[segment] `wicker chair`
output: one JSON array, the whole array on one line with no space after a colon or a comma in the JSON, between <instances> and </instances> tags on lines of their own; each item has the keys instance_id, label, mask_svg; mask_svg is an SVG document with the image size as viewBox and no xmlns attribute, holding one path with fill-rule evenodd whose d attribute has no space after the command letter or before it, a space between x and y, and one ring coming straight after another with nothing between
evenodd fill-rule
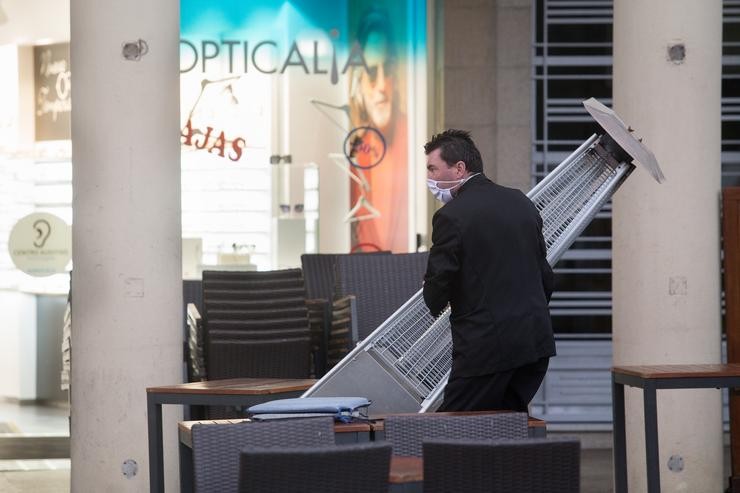
<instances>
[{"instance_id":1,"label":"wicker chair","mask_svg":"<svg viewBox=\"0 0 740 493\"><path fill-rule=\"evenodd\" d=\"M370 443L339 446L325 449L306 448L296 449L263 449L250 447L242 451L240 461L239 491L243 493L293 493L316 492L341 493L349 492L358 493L383 493L388 491L388 484L391 450L391 445L379 443Z\"/></svg>"},{"instance_id":2,"label":"wicker chair","mask_svg":"<svg viewBox=\"0 0 740 493\"><path fill-rule=\"evenodd\" d=\"M462 439L492 440L497 439L524 439L528 437L528 417L526 413L519 413L501 412L503 413L454 416L431 414L390 415L385 418L384 424L386 440L392 444L394 456L422 456L422 442L429 440Z\"/></svg>"},{"instance_id":3,"label":"wicker chair","mask_svg":"<svg viewBox=\"0 0 740 493\"><path fill-rule=\"evenodd\" d=\"M574 439L528 439L523 440L474 442L466 441L426 441L423 446L424 474L423 492L428 493L446 493L456 491L498 493L524 492L531 493L578 493L580 489L580 443Z\"/></svg>"},{"instance_id":4,"label":"wicker chair","mask_svg":"<svg viewBox=\"0 0 740 493\"><path fill-rule=\"evenodd\" d=\"M355 307L355 300L354 296L346 296L334 300L332 304L331 313L331 322L328 336L327 349L327 367L331 368L345 357L353 346L353 332L357 330L354 326L352 314Z\"/></svg>"},{"instance_id":5,"label":"wicker chair","mask_svg":"<svg viewBox=\"0 0 740 493\"><path fill-rule=\"evenodd\" d=\"M207 374L205 362L205 339L202 318L195 304L188 302L186 310L187 342L186 358L188 378L189 382L201 381L207 379Z\"/></svg>"},{"instance_id":6,"label":"wicker chair","mask_svg":"<svg viewBox=\"0 0 740 493\"><path fill-rule=\"evenodd\" d=\"M333 300L334 296L335 282L335 268L336 260L339 254L303 254L301 257L301 263L305 282L306 294L309 299L325 299L329 301Z\"/></svg>"},{"instance_id":7,"label":"wicker chair","mask_svg":"<svg viewBox=\"0 0 740 493\"><path fill-rule=\"evenodd\" d=\"M239 452L247 446L266 447L288 447L292 446L303 447L326 447L335 445L333 422L332 417L282 420L263 422L249 422L230 424L194 424L192 430L193 459L195 492L200 493L220 493L237 491L239 478Z\"/></svg>"},{"instance_id":8,"label":"wicker chair","mask_svg":"<svg viewBox=\"0 0 740 493\"><path fill-rule=\"evenodd\" d=\"M382 255L390 255L391 251L380 251L378 252L367 252L348 254L305 254L301 255L301 261L305 283L306 292L308 299L325 299L331 301L336 297L336 267L337 259L341 257L354 257Z\"/></svg>"},{"instance_id":9,"label":"wicker chair","mask_svg":"<svg viewBox=\"0 0 740 493\"><path fill-rule=\"evenodd\" d=\"M203 271L203 323L205 335L205 358L208 378L212 380L240 377L307 378L310 374L310 333L302 274L300 269L289 269L280 271L252 272Z\"/></svg>"},{"instance_id":10,"label":"wicker chair","mask_svg":"<svg viewBox=\"0 0 740 493\"><path fill-rule=\"evenodd\" d=\"M312 361L311 365L312 371L312 377L319 378L323 376L327 369L327 361L329 330L328 325L331 318L331 304L328 299L306 299L306 306L308 310L310 334Z\"/></svg>"},{"instance_id":11,"label":"wicker chair","mask_svg":"<svg viewBox=\"0 0 740 493\"><path fill-rule=\"evenodd\" d=\"M428 257L428 253L412 253L408 254L376 255L351 255L337 257L337 280L336 297L355 295L357 304L357 332L359 340L365 338L421 288Z\"/></svg>"}]
</instances>

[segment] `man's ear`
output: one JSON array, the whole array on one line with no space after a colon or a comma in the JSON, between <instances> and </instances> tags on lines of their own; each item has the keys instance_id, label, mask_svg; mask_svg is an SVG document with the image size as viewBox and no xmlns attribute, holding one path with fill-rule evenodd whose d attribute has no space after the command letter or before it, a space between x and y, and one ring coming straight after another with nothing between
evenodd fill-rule
<instances>
[{"instance_id":1,"label":"man's ear","mask_svg":"<svg viewBox=\"0 0 740 493\"><path fill-rule=\"evenodd\" d=\"M455 166L460 174L463 175L466 173L467 169L467 167L464 161L458 161L455 165Z\"/></svg>"}]
</instances>

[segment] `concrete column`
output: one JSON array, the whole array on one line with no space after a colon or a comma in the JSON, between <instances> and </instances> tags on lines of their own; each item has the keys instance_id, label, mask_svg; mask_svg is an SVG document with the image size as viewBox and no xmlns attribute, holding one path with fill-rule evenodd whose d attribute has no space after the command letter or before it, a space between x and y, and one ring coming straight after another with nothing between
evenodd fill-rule
<instances>
[{"instance_id":1,"label":"concrete column","mask_svg":"<svg viewBox=\"0 0 740 493\"><path fill-rule=\"evenodd\" d=\"M444 64L444 127L470 130L482 156L485 174L492 179L496 180L496 150L494 146L496 137L495 115L497 88L494 68L497 54L495 47L496 39L496 0L470 0L460 1L444 0L443 8Z\"/></svg>"},{"instance_id":2,"label":"concrete column","mask_svg":"<svg viewBox=\"0 0 740 493\"><path fill-rule=\"evenodd\" d=\"M495 69L496 91L495 123L496 131L494 146L496 169L495 180L502 185L517 188L526 193L531 189L532 135L532 16L533 0L497 0L496 30L495 49L497 53Z\"/></svg>"},{"instance_id":3,"label":"concrete column","mask_svg":"<svg viewBox=\"0 0 740 493\"><path fill-rule=\"evenodd\" d=\"M532 0L496 0L454 1L446 0L443 5L444 65L444 127L460 128L470 130L484 160L484 171L488 177L503 185L519 188L526 192L531 188L531 83Z\"/></svg>"},{"instance_id":4,"label":"concrete column","mask_svg":"<svg viewBox=\"0 0 740 493\"><path fill-rule=\"evenodd\" d=\"M613 227L613 336L615 365L701 363L719 363L721 356L719 229L721 55L722 3L718 0L697 2L692 0L616 0L614 4L614 108L656 154L668 180L660 186L639 168L615 196ZM720 390L658 391L658 408L661 491L722 492L723 475L721 401ZM627 438L630 491L645 491L645 457L642 398L639 391L627 392ZM674 472L668 468L668 459L675 454L684 458L684 471Z\"/></svg>"},{"instance_id":5,"label":"concrete column","mask_svg":"<svg viewBox=\"0 0 740 493\"><path fill-rule=\"evenodd\" d=\"M182 311L179 100L179 2L175 0L150 1L71 0L71 31L73 187L73 234L71 424L72 492L148 492L148 467L146 387L182 382ZM167 491L179 490L176 474L176 412L164 416ZM122 46L141 39L145 52L138 61L123 59ZM122 464L130 458L138 464L137 474L129 479L122 472Z\"/></svg>"}]
</instances>

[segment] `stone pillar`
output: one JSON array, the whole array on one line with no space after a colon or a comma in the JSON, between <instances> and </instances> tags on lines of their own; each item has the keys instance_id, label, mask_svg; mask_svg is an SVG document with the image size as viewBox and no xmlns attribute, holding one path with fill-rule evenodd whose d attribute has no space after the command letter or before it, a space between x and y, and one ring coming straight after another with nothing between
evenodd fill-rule
<instances>
[{"instance_id":1,"label":"stone pillar","mask_svg":"<svg viewBox=\"0 0 740 493\"><path fill-rule=\"evenodd\" d=\"M182 312L179 96L179 3L175 0L150 1L71 0L71 28L73 199L73 238L71 424L72 492L148 492L148 460L146 387L182 382ZM165 467L167 491L178 491L175 411L165 414ZM122 56L124 43L135 43L143 49L140 59L127 60ZM129 479L122 472L122 465L128 458L138 463L137 474Z\"/></svg>"},{"instance_id":2,"label":"stone pillar","mask_svg":"<svg viewBox=\"0 0 740 493\"><path fill-rule=\"evenodd\" d=\"M643 170L638 169L615 195L613 226L613 336L615 365L719 363L721 356L719 229L722 1L717 0L698 2L691 0L615 0L614 9L614 108L654 152L668 180L660 186ZM723 483L721 391L711 390L666 390L658 392L658 408L661 491L688 491L721 492ZM645 491L645 456L642 393L627 389L627 438L630 491ZM668 468L668 459L676 454L684 459L684 470L676 473Z\"/></svg>"},{"instance_id":3,"label":"stone pillar","mask_svg":"<svg viewBox=\"0 0 740 493\"><path fill-rule=\"evenodd\" d=\"M485 175L503 185L519 188L526 193L531 187L531 110L532 0L496 0L456 1L446 0L443 5L444 67L444 127L470 130L483 158Z\"/></svg>"},{"instance_id":4,"label":"stone pillar","mask_svg":"<svg viewBox=\"0 0 740 493\"><path fill-rule=\"evenodd\" d=\"M496 62L497 52L495 45L497 39L496 18L496 0L472 1L458 1L444 0L443 9L444 95L443 120L445 128L455 128L469 130L482 155L485 174L492 179L496 180L496 151L495 147L496 133L496 100L497 90L494 66Z\"/></svg>"}]
</instances>

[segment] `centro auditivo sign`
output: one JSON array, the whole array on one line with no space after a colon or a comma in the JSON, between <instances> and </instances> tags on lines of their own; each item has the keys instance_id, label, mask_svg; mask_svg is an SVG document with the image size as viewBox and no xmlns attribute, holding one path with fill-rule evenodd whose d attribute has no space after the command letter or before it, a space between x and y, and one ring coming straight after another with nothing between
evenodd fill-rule
<instances>
[{"instance_id":1,"label":"centro auditivo sign","mask_svg":"<svg viewBox=\"0 0 740 493\"><path fill-rule=\"evenodd\" d=\"M16 267L25 273L35 277L43 277L64 272L71 259L71 227L60 218L48 213L34 213L20 219L12 229L9 239L9 252L12 260Z\"/></svg>"}]
</instances>

